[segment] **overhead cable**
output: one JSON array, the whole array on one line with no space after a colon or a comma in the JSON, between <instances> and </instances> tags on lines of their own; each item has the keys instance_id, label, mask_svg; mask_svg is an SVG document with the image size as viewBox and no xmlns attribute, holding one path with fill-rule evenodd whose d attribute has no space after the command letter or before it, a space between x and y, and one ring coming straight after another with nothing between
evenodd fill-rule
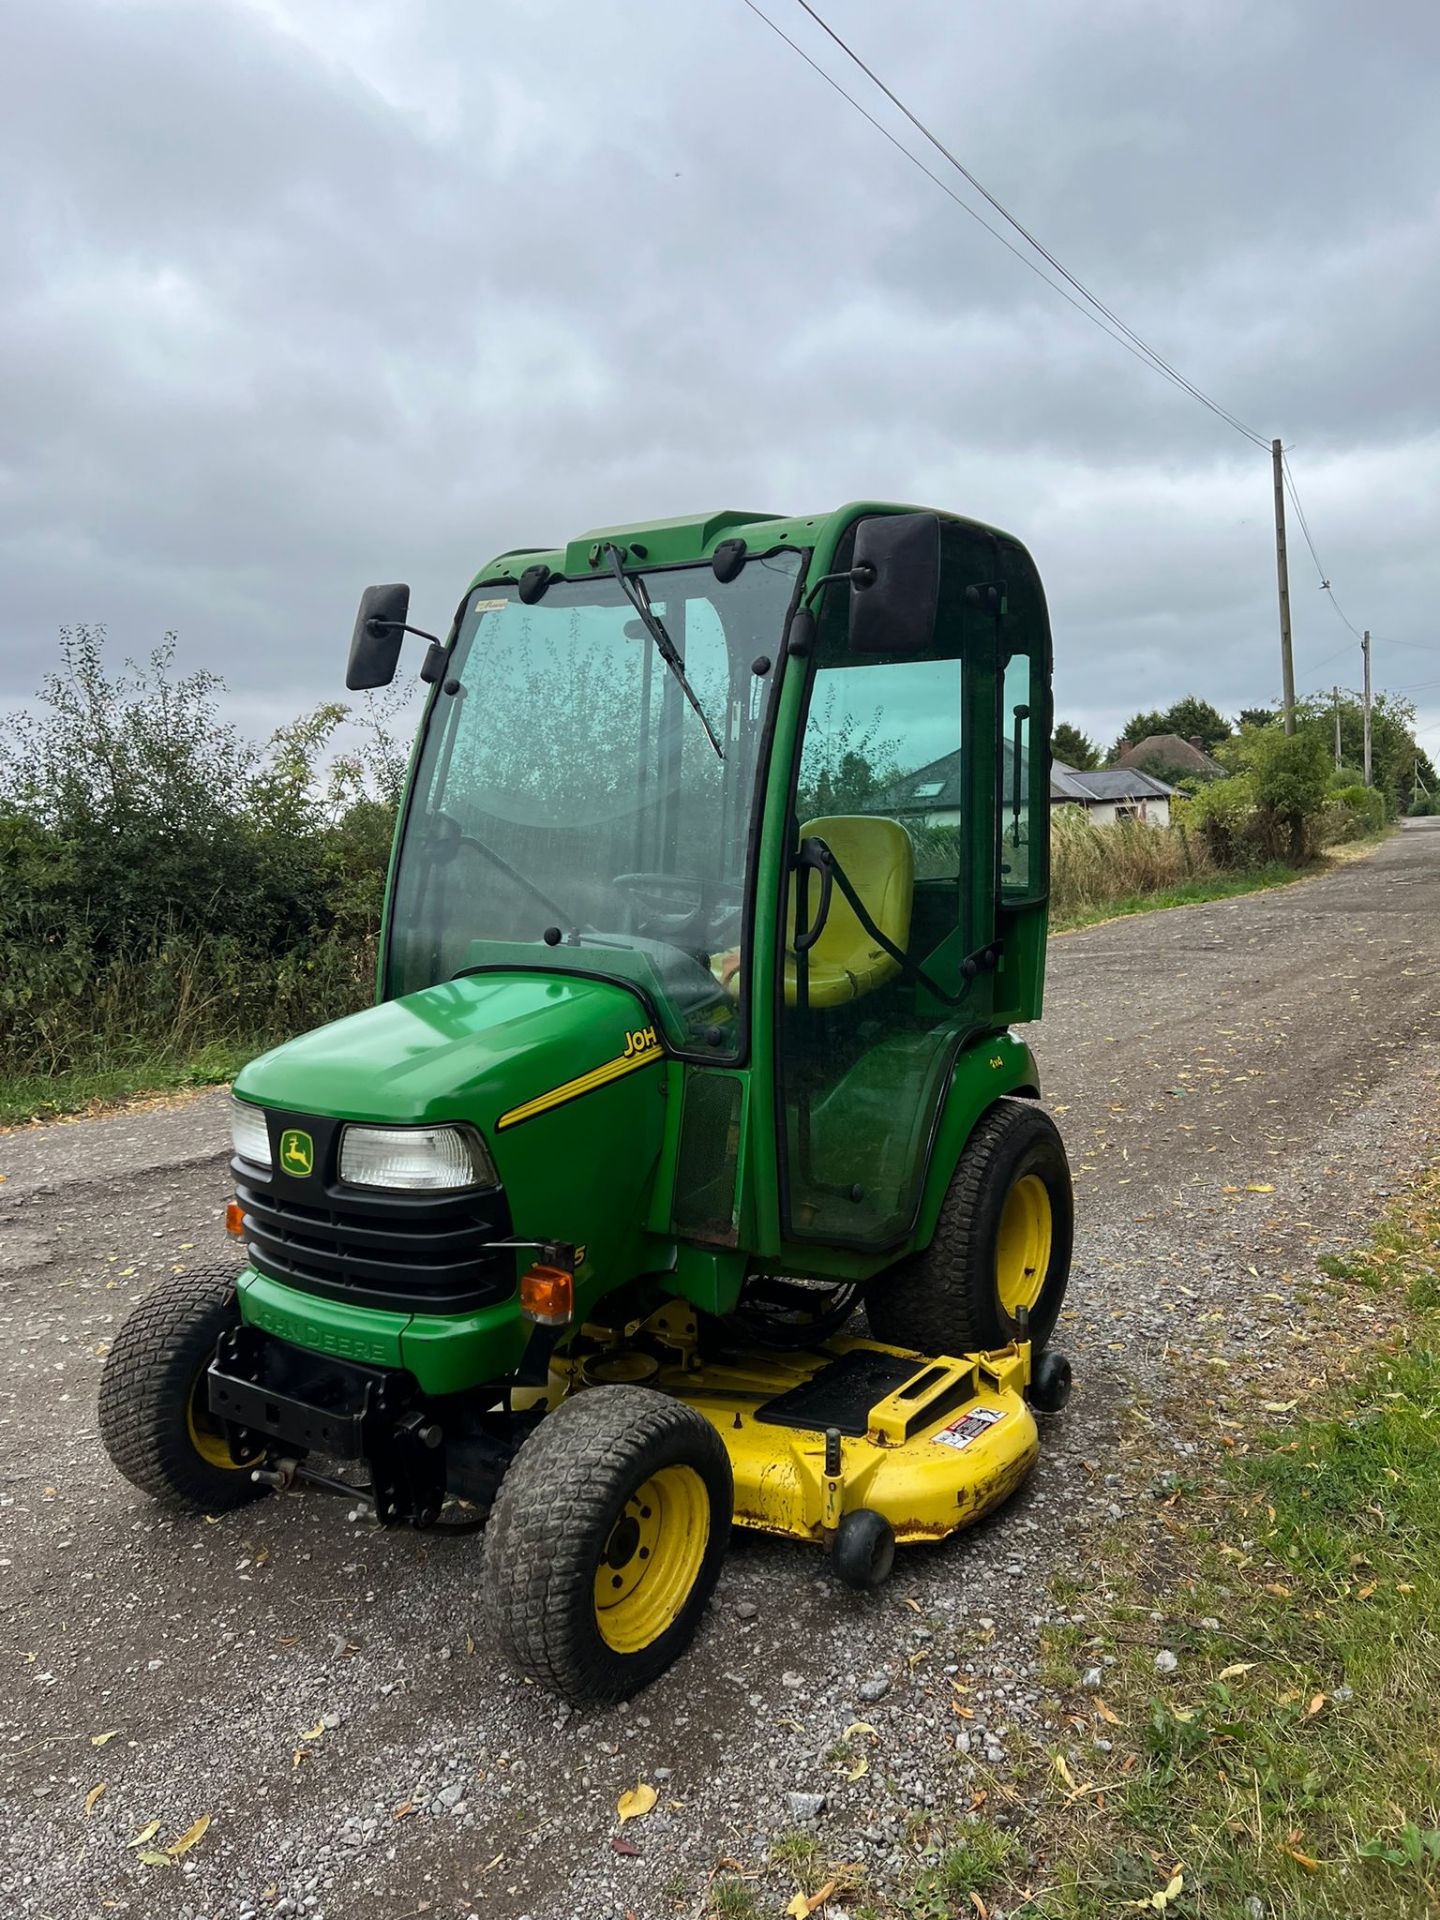
<instances>
[{"instance_id":1,"label":"overhead cable","mask_svg":"<svg viewBox=\"0 0 1440 1920\"><path fill-rule=\"evenodd\" d=\"M942 156L1085 301L1116 328L1159 371L1262 450L1270 450L1268 441L1182 374L1071 272L961 161L822 17L809 0L797 0L797 4ZM773 28L774 24L749 0L744 2ZM794 48L788 36L780 34Z\"/></svg>"}]
</instances>

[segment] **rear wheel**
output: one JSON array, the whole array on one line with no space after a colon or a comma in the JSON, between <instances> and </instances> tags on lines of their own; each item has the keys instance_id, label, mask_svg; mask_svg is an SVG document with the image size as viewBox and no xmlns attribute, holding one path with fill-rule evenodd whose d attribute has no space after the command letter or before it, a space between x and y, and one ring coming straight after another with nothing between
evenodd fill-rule
<instances>
[{"instance_id":1,"label":"rear wheel","mask_svg":"<svg viewBox=\"0 0 1440 1920\"><path fill-rule=\"evenodd\" d=\"M866 1294L871 1329L881 1341L930 1353L959 1353L1001 1347L1018 1337L1024 1324L1038 1350L1053 1332L1068 1283L1073 1225L1073 1193L1064 1148L1052 1118L1037 1106L1015 1099L1002 1099L982 1117L961 1154L929 1246L890 1273L876 1277Z\"/></svg>"},{"instance_id":2,"label":"rear wheel","mask_svg":"<svg viewBox=\"0 0 1440 1920\"><path fill-rule=\"evenodd\" d=\"M209 1266L170 1276L137 1303L114 1340L102 1371L98 1406L100 1437L114 1465L134 1486L169 1504L206 1512L237 1507L261 1496L249 1473L261 1455L233 1456L222 1425L209 1411L206 1375L221 1335L240 1321L232 1268Z\"/></svg>"},{"instance_id":3,"label":"rear wheel","mask_svg":"<svg viewBox=\"0 0 1440 1920\"><path fill-rule=\"evenodd\" d=\"M576 1705L605 1704L630 1695L663 1673L693 1637L718 1576L730 1531L734 1487L727 1453L715 1429L696 1410L648 1388L618 1385L588 1389L550 1413L521 1449L502 1482L486 1535L484 1577L488 1608L506 1652L520 1671Z\"/></svg>"}]
</instances>

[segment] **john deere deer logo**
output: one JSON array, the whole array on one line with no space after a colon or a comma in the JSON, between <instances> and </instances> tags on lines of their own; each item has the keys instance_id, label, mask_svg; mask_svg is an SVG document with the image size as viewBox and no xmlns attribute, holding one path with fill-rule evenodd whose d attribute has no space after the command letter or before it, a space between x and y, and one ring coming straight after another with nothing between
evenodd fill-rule
<instances>
[{"instance_id":1,"label":"john deere deer logo","mask_svg":"<svg viewBox=\"0 0 1440 1920\"><path fill-rule=\"evenodd\" d=\"M305 1131L298 1129L287 1129L282 1133L279 1151L281 1164L286 1172L297 1178L307 1177L313 1172L314 1158L314 1147L312 1137Z\"/></svg>"}]
</instances>

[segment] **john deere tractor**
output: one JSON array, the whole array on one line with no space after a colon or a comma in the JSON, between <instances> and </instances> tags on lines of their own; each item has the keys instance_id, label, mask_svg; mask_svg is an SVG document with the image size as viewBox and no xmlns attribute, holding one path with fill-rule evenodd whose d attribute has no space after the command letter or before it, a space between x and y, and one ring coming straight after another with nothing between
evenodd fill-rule
<instances>
[{"instance_id":1,"label":"john deere tractor","mask_svg":"<svg viewBox=\"0 0 1440 1920\"><path fill-rule=\"evenodd\" d=\"M408 588L369 588L354 628L346 685L365 690L393 680L405 633L421 633L427 699L394 840L375 1006L263 1054L234 1084L231 1228L244 1260L176 1275L138 1304L113 1345L100 1389L101 1435L119 1471L158 1499L208 1513L307 1485L369 1500L383 1525L485 1527L483 1580L499 1641L522 1670L577 1703L623 1698L664 1670L697 1630L733 1524L819 1544L841 1580L863 1588L884 1580L898 1543L937 1541L1003 1501L1035 1460L1038 1411L1064 1404L1070 1368L1050 1342L1068 1279L1073 1204L1065 1156L1018 1025L1040 1014L1045 959L1051 647L1041 583L1026 549L1005 533L943 513L865 502L806 519L733 511L589 533L560 549L506 552L476 575L443 639L408 626Z\"/></svg>"}]
</instances>

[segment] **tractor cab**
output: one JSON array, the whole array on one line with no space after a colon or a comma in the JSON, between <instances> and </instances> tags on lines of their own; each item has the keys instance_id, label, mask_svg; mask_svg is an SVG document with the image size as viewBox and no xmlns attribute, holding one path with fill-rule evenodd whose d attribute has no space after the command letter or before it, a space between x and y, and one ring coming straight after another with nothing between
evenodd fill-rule
<instances>
[{"instance_id":1,"label":"tractor cab","mask_svg":"<svg viewBox=\"0 0 1440 1920\"><path fill-rule=\"evenodd\" d=\"M1023 547L970 521L860 509L802 524L747 516L591 535L545 560L513 555L478 581L462 604L438 679L400 831L380 982L388 1000L464 979L539 974L620 982L641 1001L633 1027L682 1068L677 1225L724 1244L748 1212L763 1243L886 1250L912 1229L928 1163L927 1143L961 1038L1039 1013L1047 874L1049 639L1039 581Z\"/></svg>"},{"instance_id":2,"label":"tractor cab","mask_svg":"<svg viewBox=\"0 0 1440 1920\"><path fill-rule=\"evenodd\" d=\"M143 1306L108 1361L101 1422L113 1459L139 1486L207 1510L303 1483L370 1497L381 1522L433 1525L458 1504L490 1522L485 1555L503 1640L524 1669L578 1701L622 1696L661 1670L696 1628L731 1521L824 1543L843 1579L873 1585L900 1540L941 1538L1002 1500L1036 1457L1036 1410L1063 1403L1069 1369L1047 1345L1068 1280L1072 1204L1066 1160L1018 1026L1042 1007L1048 868L1049 625L1034 563L1011 536L953 515L870 502L805 519L735 512L590 532L560 548L506 552L475 575L443 638L409 626L408 588L367 589L353 633L346 685L371 689L394 678L405 633L422 633L427 700L393 844L375 1006L273 1049L238 1076L232 1113L239 1271L184 1276ZM586 1580L577 1588L553 1536L571 1496ZM553 1606L533 1606L538 1562L554 1572ZM169 1372L150 1379L159 1330Z\"/></svg>"}]
</instances>

